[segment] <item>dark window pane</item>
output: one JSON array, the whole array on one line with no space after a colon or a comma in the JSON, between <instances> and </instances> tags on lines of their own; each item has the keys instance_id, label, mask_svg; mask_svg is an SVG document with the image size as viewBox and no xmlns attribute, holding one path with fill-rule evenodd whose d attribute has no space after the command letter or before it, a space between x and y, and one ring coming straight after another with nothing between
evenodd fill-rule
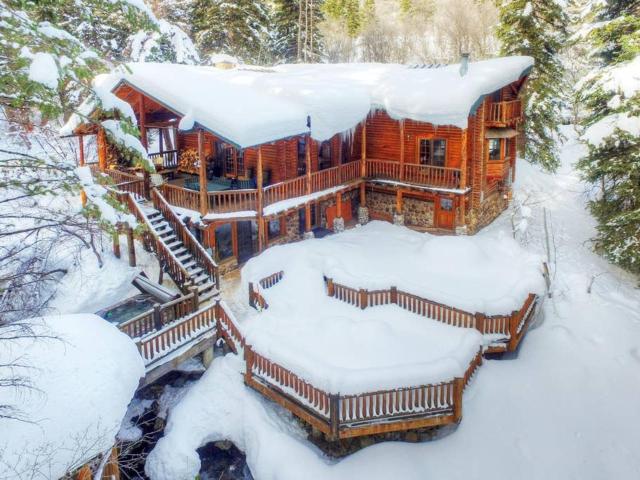
<instances>
[{"instance_id":1,"label":"dark window pane","mask_svg":"<svg viewBox=\"0 0 640 480\"><path fill-rule=\"evenodd\" d=\"M321 170L326 169L331 167L331 144L328 140L320 144L318 153L319 157L318 160L319 164L318 168Z\"/></svg>"},{"instance_id":2,"label":"dark window pane","mask_svg":"<svg viewBox=\"0 0 640 480\"><path fill-rule=\"evenodd\" d=\"M438 166L444 166L446 159L446 141L441 139L433 140L433 165Z\"/></svg>"},{"instance_id":3,"label":"dark window pane","mask_svg":"<svg viewBox=\"0 0 640 480\"><path fill-rule=\"evenodd\" d=\"M453 209L453 200L451 199L441 198L440 201L440 209L444 211L452 211Z\"/></svg>"},{"instance_id":4,"label":"dark window pane","mask_svg":"<svg viewBox=\"0 0 640 480\"><path fill-rule=\"evenodd\" d=\"M231 257L233 253L231 235L231 224L224 224L217 227L215 231L216 241L216 254L218 259L221 260Z\"/></svg>"},{"instance_id":5,"label":"dark window pane","mask_svg":"<svg viewBox=\"0 0 640 480\"><path fill-rule=\"evenodd\" d=\"M299 138L297 144L297 175L300 176L306 174L306 153L305 138Z\"/></svg>"},{"instance_id":6,"label":"dark window pane","mask_svg":"<svg viewBox=\"0 0 640 480\"><path fill-rule=\"evenodd\" d=\"M420 139L419 154L419 159L421 164L427 165L431 163L431 141L426 139Z\"/></svg>"},{"instance_id":7,"label":"dark window pane","mask_svg":"<svg viewBox=\"0 0 640 480\"><path fill-rule=\"evenodd\" d=\"M271 238L275 238L281 235L281 223L280 219L273 219L268 222L268 237Z\"/></svg>"},{"instance_id":8,"label":"dark window pane","mask_svg":"<svg viewBox=\"0 0 640 480\"><path fill-rule=\"evenodd\" d=\"M501 154L500 149L501 143L500 139L489 139L489 160L501 160Z\"/></svg>"}]
</instances>

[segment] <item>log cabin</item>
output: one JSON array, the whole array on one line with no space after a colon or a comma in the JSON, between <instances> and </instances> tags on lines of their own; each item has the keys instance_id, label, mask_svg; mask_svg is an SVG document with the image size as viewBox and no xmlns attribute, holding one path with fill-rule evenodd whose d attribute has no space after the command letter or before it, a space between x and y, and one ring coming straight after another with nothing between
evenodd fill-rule
<instances>
[{"instance_id":1,"label":"log cabin","mask_svg":"<svg viewBox=\"0 0 640 480\"><path fill-rule=\"evenodd\" d=\"M523 119L521 93L534 62L530 57L508 57L472 62L464 55L459 65L318 64L314 65L284 65L268 68L239 65L230 69L169 64L130 64L128 70L98 77L95 82L132 108L140 133L141 141L163 182L157 190L176 211L187 217L200 242L211 251L223 274L269 246L335 231L373 219L385 220L420 230L453 234L473 234L496 218L508 205L515 168L519 126ZM84 135L97 135L98 167L127 189L126 174L136 173L135 168L112 152L104 127L78 124L72 130L80 139L81 165L84 161Z\"/></svg>"}]
</instances>

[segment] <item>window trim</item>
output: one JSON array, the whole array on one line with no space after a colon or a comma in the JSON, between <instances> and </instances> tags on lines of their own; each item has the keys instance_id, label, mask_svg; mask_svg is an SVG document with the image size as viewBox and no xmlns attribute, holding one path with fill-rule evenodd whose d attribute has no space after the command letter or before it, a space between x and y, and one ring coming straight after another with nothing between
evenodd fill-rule
<instances>
[{"instance_id":1,"label":"window trim","mask_svg":"<svg viewBox=\"0 0 640 480\"><path fill-rule=\"evenodd\" d=\"M448 139L443 137L428 136L422 135L424 136L417 136L417 146L416 150L417 162L420 165L436 167L442 168L446 168L448 163L449 152L448 145ZM444 142L444 160L442 165L437 165L433 163L434 155L434 141L440 141ZM422 163L421 158L421 141L429 141L430 157L431 163Z\"/></svg>"}]
</instances>

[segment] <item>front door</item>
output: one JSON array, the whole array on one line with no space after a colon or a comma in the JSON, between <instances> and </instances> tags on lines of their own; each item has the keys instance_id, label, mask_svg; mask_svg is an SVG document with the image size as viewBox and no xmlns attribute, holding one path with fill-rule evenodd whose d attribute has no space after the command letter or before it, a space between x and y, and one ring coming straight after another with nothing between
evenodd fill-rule
<instances>
[{"instance_id":1,"label":"front door","mask_svg":"<svg viewBox=\"0 0 640 480\"><path fill-rule=\"evenodd\" d=\"M435 226L439 228L452 230L455 225L455 203L453 198L442 198L438 197L436 201L436 205Z\"/></svg>"},{"instance_id":2,"label":"front door","mask_svg":"<svg viewBox=\"0 0 640 480\"><path fill-rule=\"evenodd\" d=\"M237 223L238 260L238 263L242 264L243 263L253 256L256 250L255 245L257 241L257 224L253 221L241 221Z\"/></svg>"}]
</instances>

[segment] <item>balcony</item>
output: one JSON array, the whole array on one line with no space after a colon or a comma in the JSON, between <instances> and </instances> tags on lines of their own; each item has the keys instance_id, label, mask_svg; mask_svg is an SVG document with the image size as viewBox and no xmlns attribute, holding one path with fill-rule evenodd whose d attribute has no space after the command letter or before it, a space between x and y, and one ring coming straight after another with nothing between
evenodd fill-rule
<instances>
[{"instance_id":1,"label":"balcony","mask_svg":"<svg viewBox=\"0 0 640 480\"><path fill-rule=\"evenodd\" d=\"M514 125L522 120L522 106L520 100L497 102L489 104L486 111L485 120L487 126L491 126L502 127Z\"/></svg>"}]
</instances>

